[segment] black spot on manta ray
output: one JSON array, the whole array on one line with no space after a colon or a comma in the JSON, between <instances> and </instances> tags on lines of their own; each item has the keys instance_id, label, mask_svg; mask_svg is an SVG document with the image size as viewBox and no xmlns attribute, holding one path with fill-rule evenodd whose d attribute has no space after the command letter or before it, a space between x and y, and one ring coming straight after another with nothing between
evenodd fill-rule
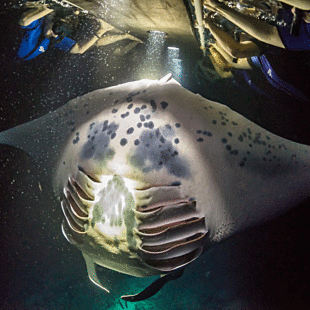
<instances>
[{"instance_id":1,"label":"black spot on manta ray","mask_svg":"<svg viewBox=\"0 0 310 310\"><path fill-rule=\"evenodd\" d=\"M114 108L113 108L111 112L112 113L114 114L117 113L118 109Z\"/></svg>"},{"instance_id":2,"label":"black spot on manta ray","mask_svg":"<svg viewBox=\"0 0 310 310\"><path fill-rule=\"evenodd\" d=\"M199 138L195 140L198 142L203 142L205 140L203 138Z\"/></svg>"},{"instance_id":3,"label":"black spot on manta ray","mask_svg":"<svg viewBox=\"0 0 310 310\"><path fill-rule=\"evenodd\" d=\"M126 138L122 138L120 141L120 145L123 146L125 146L127 143L127 139Z\"/></svg>"},{"instance_id":4,"label":"black spot on manta ray","mask_svg":"<svg viewBox=\"0 0 310 310\"><path fill-rule=\"evenodd\" d=\"M160 104L162 108L162 109L166 109L168 107L168 103L164 101L163 100Z\"/></svg>"},{"instance_id":5,"label":"black spot on manta ray","mask_svg":"<svg viewBox=\"0 0 310 310\"><path fill-rule=\"evenodd\" d=\"M144 115L140 115L140 119L143 123L145 120L145 116Z\"/></svg>"},{"instance_id":6,"label":"black spot on manta ray","mask_svg":"<svg viewBox=\"0 0 310 310\"><path fill-rule=\"evenodd\" d=\"M140 94L140 91L136 91L138 92L131 92L126 96L131 97L132 97L136 96Z\"/></svg>"},{"instance_id":7,"label":"black spot on manta ray","mask_svg":"<svg viewBox=\"0 0 310 310\"><path fill-rule=\"evenodd\" d=\"M152 108L152 112L155 112L157 108L157 104L156 104L155 100L150 100L150 103Z\"/></svg>"},{"instance_id":8,"label":"black spot on manta ray","mask_svg":"<svg viewBox=\"0 0 310 310\"><path fill-rule=\"evenodd\" d=\"M131 109L133 106L133 104L130 104L126 107L129 109Z\"/></svg>"},{"instance_id":9,"label":"black spot on manta ray","mask_svg":"<svg viewBox=\"0 0 310 310\"><path fill-rule=\"evenodd\" d=\"M127 130L127 134L132 134L134 132L134 128L132 127L131 127Z\"/></svg>"},{"instance_id":10,"label":"black spot on manta ray","mask_svg":"<svg viewBox=\"0 0 310 310\"><path fill-rule=\"evenodd\" d=\"M203 131L203 135L205 135L211 137L212 135L212 133L207 131Z\"/></svg>"},{"instance_id":11,"label":"black spot on manta ray","mask_svg":"<svg viewBox=\"0 0 310 310\"><path fill-rule=\"evenodd\" d=\"M122 119L123 118L127 118L125 117L129 116L130 113L129 112L125 112L127 113L121 114Z\"/></svg>"},{"instance_id":12,"label":"black spot on manta ray","mask_svg":"<svg viewBox=\"0 0 310 310\"><path fill-rule=\"evenodd\" d=\"M180 181L176 181L174 182L173 182L169 185L172 186L180 186L182 183Z\"/></svg>"},{"instance_id":13,"label":"black spot on manta ray","mask_svg":"<svg viewBox=\"0 0 310 310\"><path fill-rule=\"evenodd\" d=\"M80 140L78 136L72 141L74 143L72 144L77 144L79 141Z\"/></svg>"},{"instance_id":14,"label":"black spot on manta ray","mask_svg":"<svg viewBox=\"0 0 310 310\"><path fill-rule=\"evenodd\" d=\"M132 97L127 97L126 100L127 102L131 102L132 101Z\"/></svg>"},{"instance_id":15,"label":"black spot on manta ray","mask_svg":"<svg viewBox=\"0 0 310 310\"><path fill-rule=\"evenodd\" d=\"M140 113L141 109L137 107L137 108L134 109L134 113L136 114Z\"/></svg>"}]
</instances>

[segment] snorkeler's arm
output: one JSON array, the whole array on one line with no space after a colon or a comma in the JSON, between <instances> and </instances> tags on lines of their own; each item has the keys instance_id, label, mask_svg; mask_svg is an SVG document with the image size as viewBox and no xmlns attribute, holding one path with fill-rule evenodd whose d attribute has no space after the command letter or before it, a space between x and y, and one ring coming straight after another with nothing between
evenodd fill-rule
<instances>
[{"instance_id":1,"label":"snorkeler's arm","mask_svg":"<svg viewBox=\"0 0 310 310\"><path fill-rule=\"evenodd\" d=\"M242 42L240 43L230 36L230 35L215 24L214 23L209 13L205 20L206 24L209 29L211 33L218 43L225 51L227 53L231 56L235 58L245 58L259 55L260 53L259 47L255 43L250 41Z\"/></svg>"}]
</instances>

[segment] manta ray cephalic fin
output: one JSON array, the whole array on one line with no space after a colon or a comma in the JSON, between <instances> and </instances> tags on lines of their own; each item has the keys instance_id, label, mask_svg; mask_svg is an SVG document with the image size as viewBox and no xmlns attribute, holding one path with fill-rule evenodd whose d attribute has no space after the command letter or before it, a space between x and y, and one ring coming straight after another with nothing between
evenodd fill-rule
<instances>
[{"instance_id":1,"label":"manta ray cephalic fin","mask_svg":"<svg viewBox=\"0 0 310 310\"><path fill-rule=\"evenodd\" d=\"M98 278L96 273L95 264L93 260L87 255L84 253L82 253L86 264L88 276L91 281L96 285L105 291L105 292L110 293L110 292L107 288L103 287Z\"/></svg>"}]
</instances>

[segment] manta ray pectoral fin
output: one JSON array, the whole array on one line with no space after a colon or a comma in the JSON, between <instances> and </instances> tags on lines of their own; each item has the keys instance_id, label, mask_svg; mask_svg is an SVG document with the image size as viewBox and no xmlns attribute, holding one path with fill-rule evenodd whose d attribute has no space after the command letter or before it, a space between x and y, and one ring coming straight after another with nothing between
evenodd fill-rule
<instances>
[{"instance_id":1,"label":"manta ray pectoral fin","mask_svg":"<svg viewBox=\"0 0 310 310\"><path fill-rule=\"evenodd\" d=\"M121 296L122 299L126 301L132 302L136 302L144 300L149 298L156 294L167 282L174 280L182 276L183 273L185 268L181 268L174 272L169 273L158 279L152 283L142 291L139 293L132 295L127 295Z\"/></svg>"},{"instance_id":2,"label":"manta ray pectoral fin","mask_svg":"<svg viewBox=\"0 0 310 310\"><path fill-rule=\"evenodd\" d=\"M96 285L108 293L110 293L110 292L107 288L103 287L98 278L96 273L95 264L93 260L87 255L84 253L82 253L86 264L88 276L91 281Z\"/></svg>"}]
</instances>

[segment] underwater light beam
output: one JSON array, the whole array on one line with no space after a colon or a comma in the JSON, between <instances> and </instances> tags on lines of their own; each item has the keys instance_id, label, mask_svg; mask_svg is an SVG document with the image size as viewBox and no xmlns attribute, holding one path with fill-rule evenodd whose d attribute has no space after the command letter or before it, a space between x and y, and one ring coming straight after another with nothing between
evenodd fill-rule
<instances>
[{"instance_id":1,"label":"underwater light beam","mask_svg":"<svg viewBox=\"0 0 310 310\"><path fill-rule=\"evenodd\" d=\"M167 34L160 31L152 30L148 32L149 35L146 44L146 54L144 62L143 60L140 76L141 79L145 78L150 79L157 79L163 75L163 69L164 71L163 65L164 61L163 60L163 55L166 39Z\"/></svg>"},{"instance_id":2,"label":"underwater light beam","mask_svg":"<svg viewBox=\"0 0 310 310\"><path fill-rule=\"evenodd\" d=\"M175 47L168 47L168 51L167 49L168 55L168 61L167 59L168 69L171 74L172 72L172 77L180 83L182 84L183 72L183 66L182 61L179 57L180 52L179 48Z\"/></svg>"}]
</instances>

